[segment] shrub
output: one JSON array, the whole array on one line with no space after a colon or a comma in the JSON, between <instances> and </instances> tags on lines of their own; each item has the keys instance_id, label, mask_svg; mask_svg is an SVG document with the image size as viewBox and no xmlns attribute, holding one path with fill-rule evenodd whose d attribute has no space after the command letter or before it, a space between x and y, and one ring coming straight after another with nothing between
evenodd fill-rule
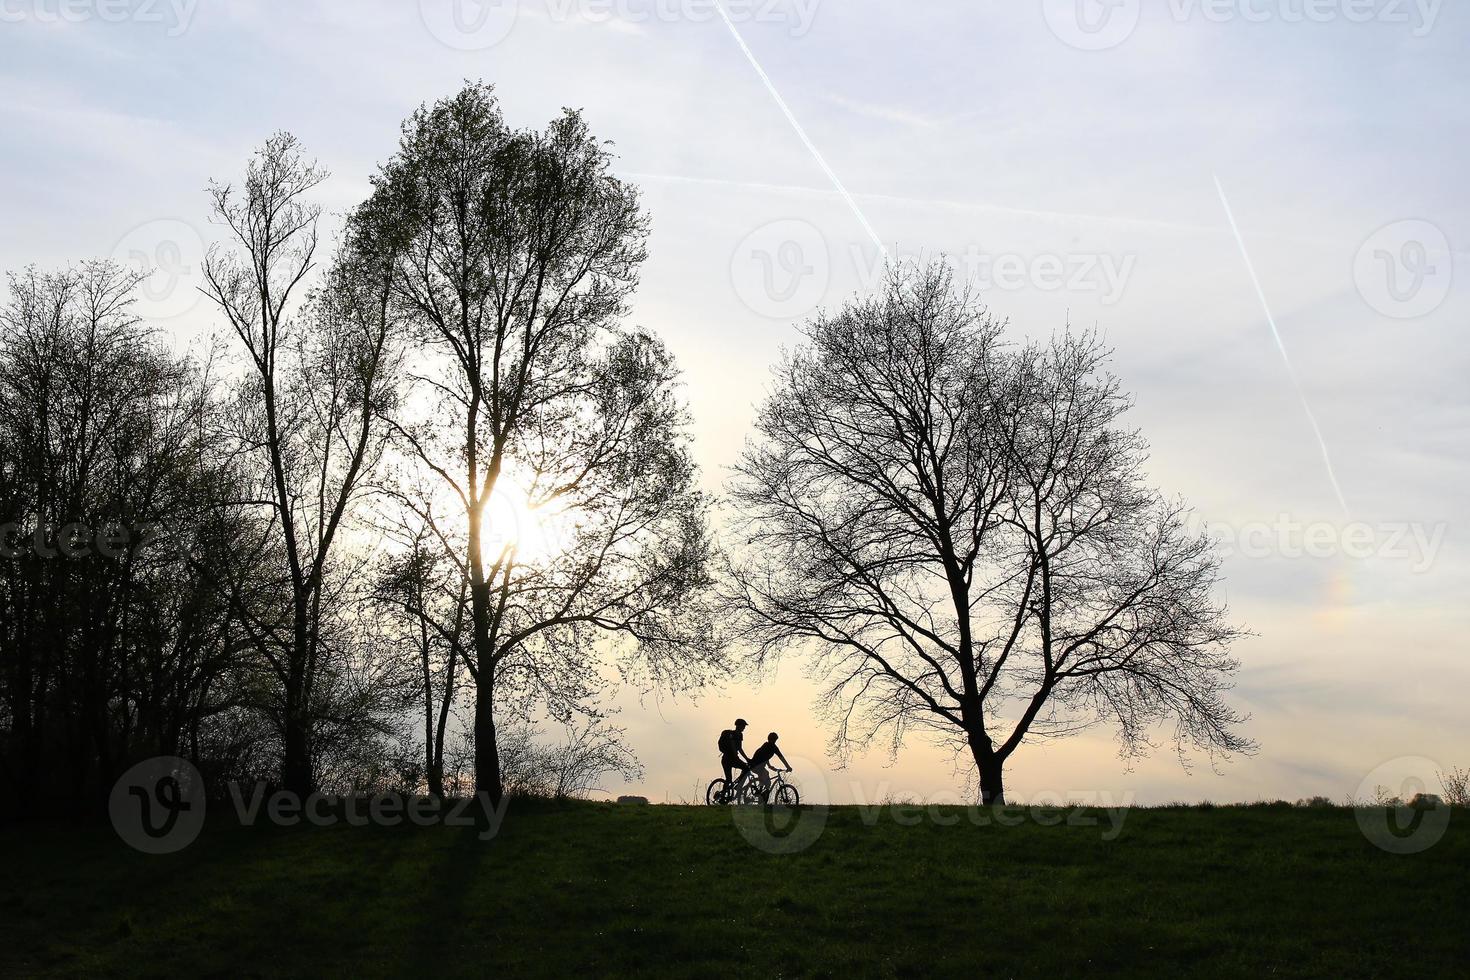
<instances>
[{"instance_id":1,"label":"shrub","mask_svg":"<svg viewBox=\"0 0 1470 980\"><path fill-rule=\"evenodd\" d=\"M1461 807L1470 807L1470 769L1456 768L1438 774L1441 781L1443 799L1452 806Z\"/></svg>"},{"instance_id":2,"label":"shrub","mask_svg":"<svg viewBox=\"0 0 1470 980\"><path fill-rule=\"evenodd\" d=\"M1333 802L1326 796L1317 795L1309 798L1299 799L1295 805L1302 808L1329 808L1334 806Z\"/></svg>"},{"instance_id":3,"label":"shrub","mask_svg":"<svg viewBox=\"0 0 1470 980\"><path fill-rule=\"evenodd\" d=\"M1391 806L1395 807L1404 805L1404 801L1399 796L1392 794L1390 788L1380 784L1374 786L1374 793L1372 805L1377 806L1386 807Z\"/></svg>"},{"instance_id":4,"label":"shrub","mask_svg":"<svg viewBox=\"0 0 1470 980\"><path fill-rule=\"evenodd\" d=\"M503 785L508 796L555 799L582 798L599 788L598 783L606 777L636 778L642 774L641 767L623 742L621 730L593 721L580 726L568 726L566 742L551 745L538 740L536 731L526 724L507 726L499 739Z\"/></svg>"}]
</instances>

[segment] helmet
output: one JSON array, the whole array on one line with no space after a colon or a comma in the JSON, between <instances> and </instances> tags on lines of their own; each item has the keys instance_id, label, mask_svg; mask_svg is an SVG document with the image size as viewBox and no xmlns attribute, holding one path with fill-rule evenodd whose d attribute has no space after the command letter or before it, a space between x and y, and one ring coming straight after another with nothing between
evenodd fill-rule
<instances>
[{"instance_id":1,"label":"helmet","mask_svg":"<svg viewBox=\"0 0 1470 980\"><path fill-rule=\"evenodd\" d=\"M768 734L768 740L771 742L776 742L778 739L778 735L775 731Z\"/></svg>"},{"instance_id":2,"label":"helmet","mask_svg":"<svg viewBox=\"0 0 1470 980\"><path fill-rule=\"evenodd\" d=\"M736 728L742 728L746 727L748 723L745 719L741 718L737 718L734 723Z\"/></svg>"}]
</instances>

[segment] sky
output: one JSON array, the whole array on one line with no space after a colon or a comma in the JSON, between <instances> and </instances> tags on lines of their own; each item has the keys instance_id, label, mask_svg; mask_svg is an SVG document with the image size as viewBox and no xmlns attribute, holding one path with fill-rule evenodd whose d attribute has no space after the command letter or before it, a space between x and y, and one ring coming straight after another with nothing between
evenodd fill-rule
<instances>
[{"instance_id":1,"label":"sky","mask_svg":"<svg viewBox=\"0 0 1470 980\"><path fill-rule=\"evenodd\" d=\"M725 0L724 17L710 0L0 0L0 270L106 256L155 270L140 311L185 350L222 325L192 289L208 242L206 181L236 177L250 152L275 130L291 130L332 174L318 200L335 215L359 202L409 112L473 79L493 82L511 123L539 127L565 106L582 108L595 134L616 144L618 174L641 186L653 234L631 321L662 335L682 365L706 485L716 492L739 454L772 365L803 319L874 287L885 261L947 255L1016 338L1096 327L1116 351L1113 367L1137 400L1131 417L1153 446L1149 474L1164 492L1183 496L1225 549L1225 592L1236 621L1248 628L1235 698L1261 751L1218 765L1182 765L1165 740L1150 759L1125 767L1107 730L1019 749L1007 774L1012 797L1153 802L1361 796L1470 761L1466 522L1470 459L1470 185L1470 8L1426 0ZM619 695L619 719L647 775L610 791L693 800L716 768L715 736L739 713L760 733L777 728L809 800L950 799L963 782L950 756L920 742L836 766L810 702L814 688L794 660L767 678L739 678L694 700Z\"/></svg>"}]
</instances>

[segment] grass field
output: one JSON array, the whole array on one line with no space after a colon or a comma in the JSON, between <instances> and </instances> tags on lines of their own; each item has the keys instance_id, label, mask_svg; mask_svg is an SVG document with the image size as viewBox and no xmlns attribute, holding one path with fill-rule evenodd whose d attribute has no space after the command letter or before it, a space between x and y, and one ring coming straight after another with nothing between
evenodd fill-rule
<instances>
[{"instance_id":1,"label":"grass field","mask_svg":"<svg viewBox=\"0 0 1470 980\"><path fill-rule=\"evenodd\" d=\"M498 838L483 843L472 828L243 828L212 819L195 844L176 855L148 856L128 850L107 827L0 829L0 973L251 975L429 974L722 976L737 970L753 976L1064 976L1100 972L1131 975L1464 976L1470 962L1470 814L1457 810L1443 839L1422 854L1386 854L1363 837L1351 810L1272 807L1134 810L1114 840L1105 818L1096 826L976 825L959 809L938 812L946 827L914 811L832 809L821 834L800 853L775 854L751 845L726 809L590 804L512 806Z\"/></svg>"}]
</instances>

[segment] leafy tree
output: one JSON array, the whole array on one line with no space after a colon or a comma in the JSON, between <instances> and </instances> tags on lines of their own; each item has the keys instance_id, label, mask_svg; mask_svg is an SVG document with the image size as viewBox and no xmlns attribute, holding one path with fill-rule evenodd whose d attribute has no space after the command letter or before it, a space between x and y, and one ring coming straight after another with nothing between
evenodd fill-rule
<instances>
[{"instance_id":1,"label":"leafy tree","mask_svg":"<svg viewBox=\"0 0 1470 980\"><path fill-rule=\"evenodd\" d=\"M375 178L373 195L352 217L354 239L377 260L391 264L391 307L422 348L414 363L419 413L394 422L401 446L423 471L436 475L461 516L462 530L445 529L468 580L470 624L466 665L475 685L474 739L477 786L499 800L502 782L496 730L496 711L524 714L530 698L560 718L591 710L603 683L605 640L621 638L618 666L641 681L676 687L698 683L720 660L702 597L708 589L711 545L672 357L653 335L620 327L644 252L646 225L635 191L610 174L610 151L593 138L579 113L568 110L540 132L509 128L488 85L469 85L456 95L419 110L406 122L398 151ZM544 538L536 549L526 546L532 532ZM537 527L508 528L515 519Z\"/></svg>"}]
</instances>

